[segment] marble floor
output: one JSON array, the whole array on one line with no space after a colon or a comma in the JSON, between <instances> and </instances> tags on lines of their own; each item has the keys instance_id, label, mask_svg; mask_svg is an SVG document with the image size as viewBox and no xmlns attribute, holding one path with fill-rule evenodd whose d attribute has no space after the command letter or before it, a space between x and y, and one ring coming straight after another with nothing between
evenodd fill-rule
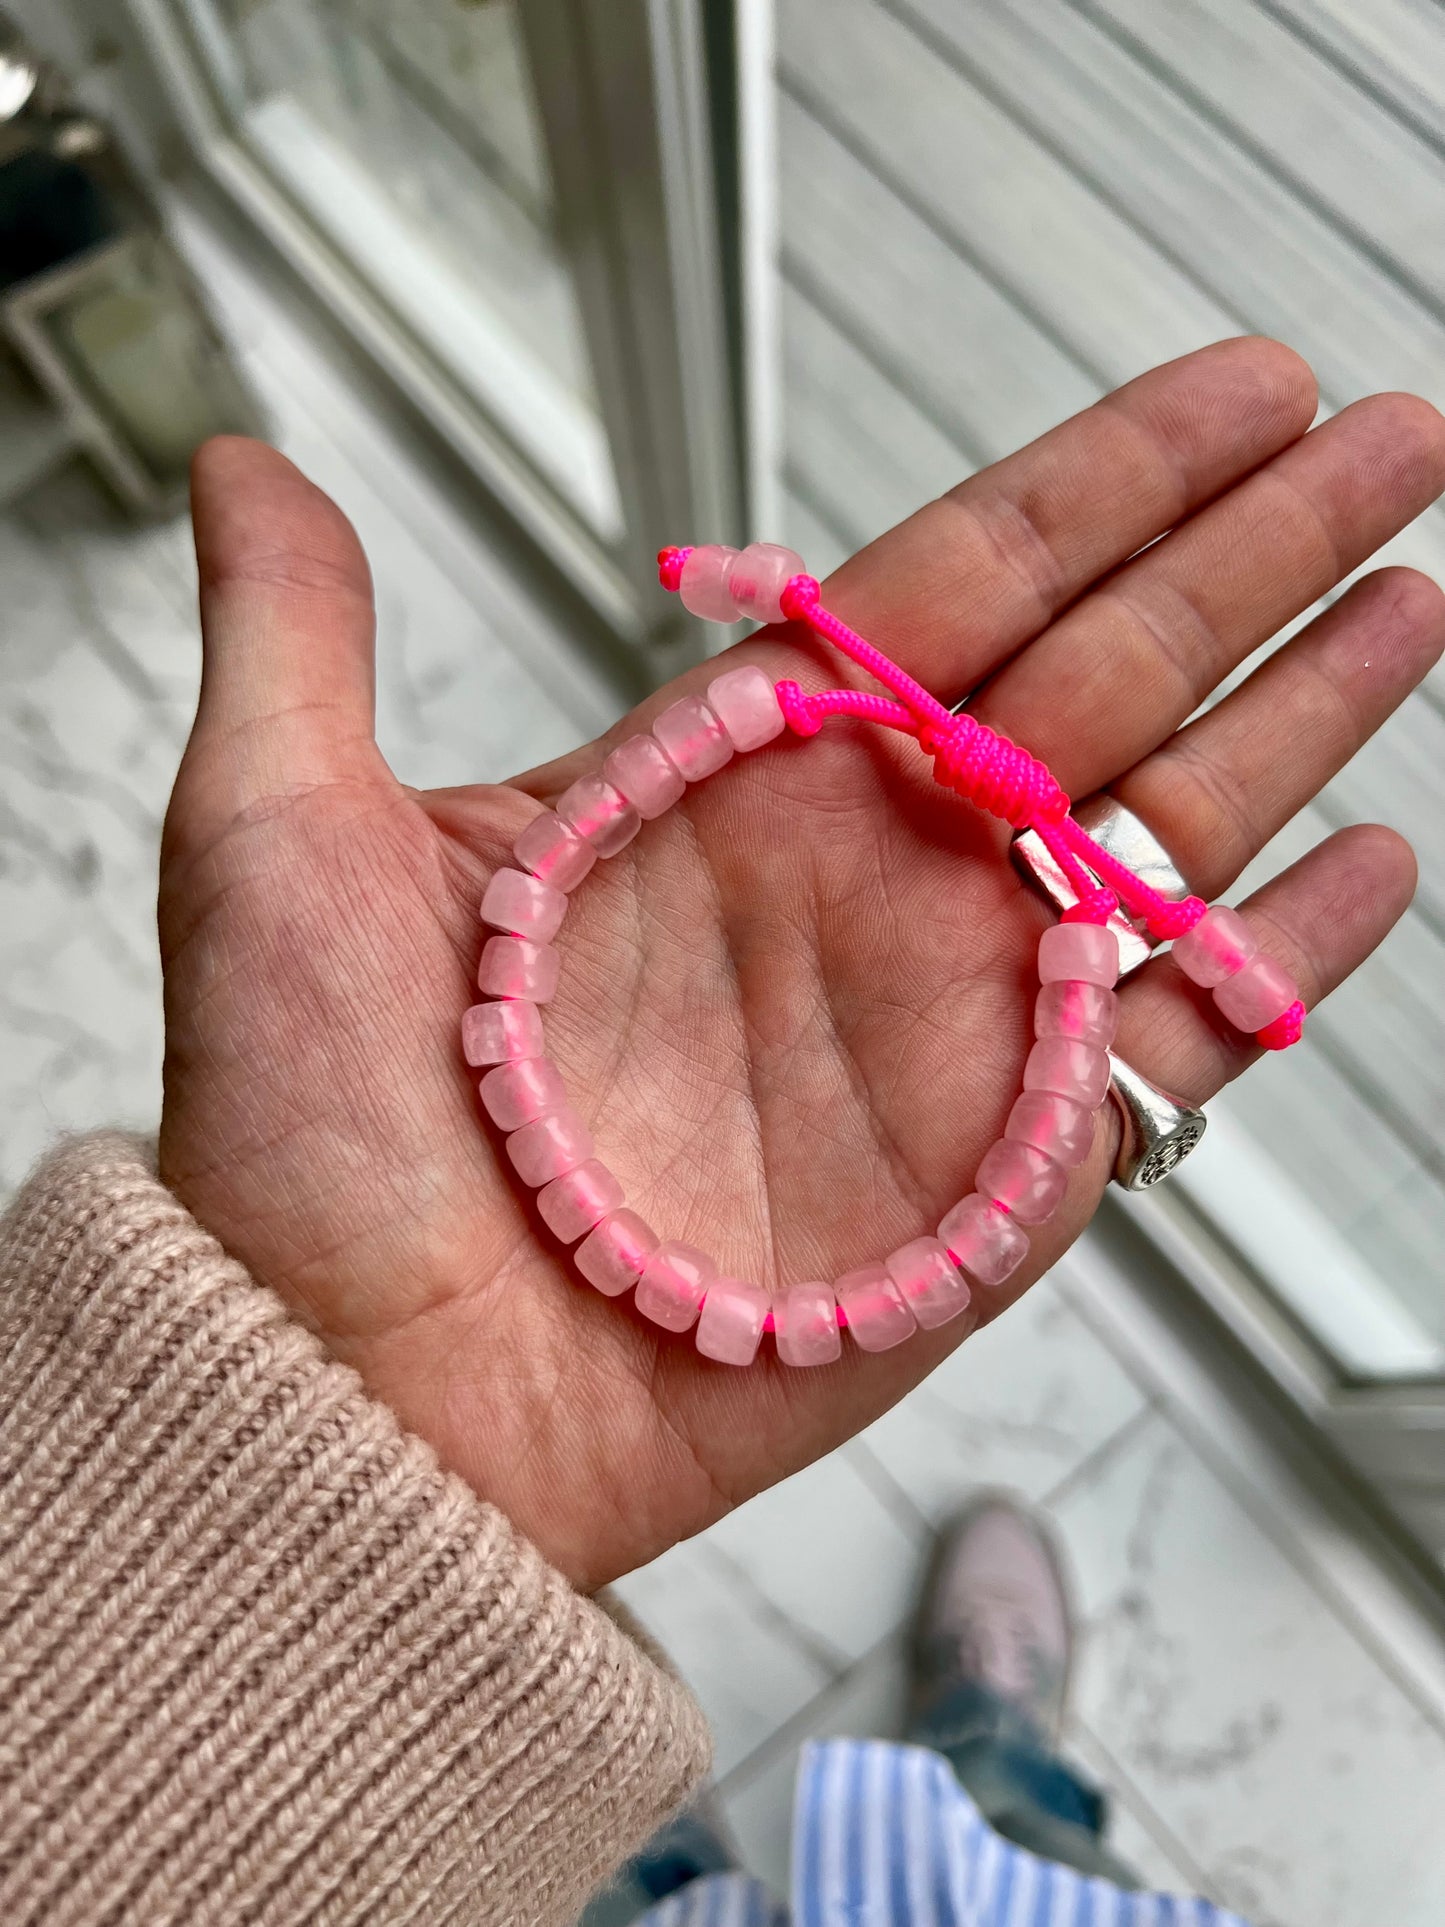
<instances>
[{"instance_id":1,"label":"marble floor","mask_svg":"<svg viewBox=\"0 0 1445 1927\"><path fill-rule=\"evenodd\" d=\"M792 1762L808 1733L893 1731L902 1698L902 1634L932 1526L972 1489L1000 1485L1034 1498L1054 1520L1074 1574L1082 1640L1069 1752L1114 1793L1116 1845L1152 1883L1215 1895L1265 1927L1433 1927L1445 1914L1437 1815L1445 1798L1445 1663L1431 1633L1374 1562L1361 1514L1214 1363L1192 1325L1102 1237L1088 1240L1002 1323L979 1337L863 1437L628 1579L620 1589L695 1686L714 1724L722 1800L750 1864L783 1882ZM126 528L82 470L62 469L0 516L0 1131L0 1178L8 1188L55 1132L109 1120L147 1126L157 1115L160 1034L151 906L157 833L197 684L192 570L184 527ZM380 601L380 735L400 771L417 783L498 777L590 734L618 705L604 676L566 653L558 614L495 540L477 532L359 399L323 349L224 252L198 241L203 267L284 447L349 510L372 552Z\"/></svg>"}]
</instances>

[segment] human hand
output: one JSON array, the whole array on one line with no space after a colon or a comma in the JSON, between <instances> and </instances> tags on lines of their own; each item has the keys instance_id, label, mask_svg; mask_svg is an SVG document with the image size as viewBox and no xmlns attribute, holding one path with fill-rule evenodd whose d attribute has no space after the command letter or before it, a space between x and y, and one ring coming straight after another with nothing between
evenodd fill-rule
<instances>
[{"instance_id":1,"label":"human hand","mask_svg":"<svg viewBox=\"0 0 1445 1927\"><path fill-rule=\"evenodd\" d=\"M273 451L227 438L197 456L194 499L205 646L203 697L167 819L159 905L168 1022L161 1175L226 1247L290 1302L417 1433L584 1588L620 1575L830 1448L895 1401L957 1342L949 1326L823 1369L721 1367L587 1287L536 1218L480 1112L457 1042L481 947L477 900L537 804L601 761L595 745L506 785L417 793L394 780L372 737L373 613L365 558L340 512ZM1007 862L1005 830L936 786L916 743L846 722L737 760L592 873L568 909L562 987L547 1016L549 1048L633 1206L660 1231L767 1285L841 1274L928 1230L964 1192L1016 1094L1028 1044L1042 907ZM973 712L1045 760L1076 799L1106 785L1156 831L1198 893L1214 899L1420 680L1445 643L1445 597L1421 575L1389 569L1361 582L1206 716L1180 726L1231 669L1419 512L1445 484L1445 423L1421 400L1375 396L1306 435L1316 402L1309 370L1277 343L1225 342L1153 372L927 507L854 558L827 585L825 600L948 702L982 683ZM1370 953L1410 900L1414 860L1393 831L1342 831L1252 899L1249 917L1312 1005ZM1164 957L1124 986L1120 1049L1148 1075L1199 1102L1248 1064L1253 1051ZM981 1304L991 1318L1053 1262L1090 1219L1111 1169L1117 1125L1106 1106L1091 1156L1019 1272ZM779 627L733 653L814 687L850 673L799 632ZM614 738L719 672L713 663L648 700Z\"/></svg>"}]
</instances>

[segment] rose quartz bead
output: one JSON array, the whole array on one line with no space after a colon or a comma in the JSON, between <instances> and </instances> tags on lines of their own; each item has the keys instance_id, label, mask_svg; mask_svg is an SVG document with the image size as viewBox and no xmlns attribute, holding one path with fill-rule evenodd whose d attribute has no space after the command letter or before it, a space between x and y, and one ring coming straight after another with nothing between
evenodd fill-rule
<instances>
[{"instance_id":1,"label":"rose quartz bead","mask_svg":"<svg viewBox=\"0 0 1445 1927\"><path fill-rule=\"evenodd\" d=\"M684 562L678 585L679 597L689 612L706 620L728 624L739 620L739 611L729 586L730 572L739 552L732 548L716 544L704 544L693 549Z\"/></svg>"},{"instance_id":2,"label":"rose quartz bead","mask_svg":"<svg viewBox=\"0 0 1445 1927\"><path fill-rule=\"evenodd\" d=\"M785 720L771 679L755 664L727 671L708 686L707 702L722 724L735 750L746 753L774 739L785 728Z\"/></svg>"},{"instance_id":3,"label":"rose quartz bead","mask_svg":"<svg viewBox=\"0 0 1445 1927\"><path fill-rule=\"evenodd\" d=\"M626 1208L610 1213L584 1238L574 1255L578 1269L594 1287L607 1296L618 1296L633 1286L659 1242L657 1236L637 1214Z\"/></svg>"},{"instance_id":4,"label":"rose quartz bead","mask_svg":"<svg viewBox=\"0 0 1445 1927\"><path fill-rule=\"evenodd\" d=\"M549 1002L555 992L560 974L561 953L554 947L507 935L498 935L489 939L482 950L478 976L479 989L493 996L528 1000L534 1004Z\"/></svg>"},{"instance_id":5,"label":"rose quartz bead","mask_svg":"<svg viewBox=\"0 0 1445 1927\"><path fill-rule=\"evenodd\" d=\"M717 771L732 758L732 743L712 710L701 698L690 696L680 699L662 712L652 724L653 734L671 761L689 782L697 782Z\"/></svg>"},{"instance_id":6,"label":"rose quartz bead","mask_svg":"<svg viewBox=\"0 0 1445 1927\"><path fill-rule=\"evenodd\" d=\"M1008 1210L1015 1220L1025 1224L1040 1223L1050 1216L1062 1198L1067 1181L1064 1169L1037 1147L1005 1137L995 1142L980 1162L975 1180L977 1192Z\"/></svg>"},{"instance_id":7,"label":"rose quartz bead","mask_svg":"<svg viewBox=\"0 0 1445 1927\"><path fill-rule=\"evenodd\" d=\"M872 1264L848 1273L837 1281L834 1288L838 1304L846 1313L849 1328L857 1344L866 1351L881 1352L903 1341L917 1329L916 1317L882 1264Z\"/></svg>"},{"instance_id":8,"label":"rose quartz bead","mask_svg":"<svg viewBox=\"0 0 1445 1927\"><path fill-rule=\"evenodd\" d=\"M547 1058L539 1056L512 1063L503 1063L481 1078L479 1089L482 1102L493 1122L503 1131L512 1131L566 1105L566 1092L560 1073Z\"/></svg>"},{"instance_id":9,"label":"rose quartz bead","mask_svg":"<svg viewBox=\"0 0 1445 1927\"><path fill-rule=\"evenodd\" d=\"M1193 982L1210 990L1237 974L1258 954L1258 943L1246 922L1238 913L1226 906L1217 906L1208 910L1193 929L1175 941L1171 953L1178 965Z\"/></svg>"},{"instance_id":10,"label":"rose quartz bead","mask_svg":"<svg viewBox=\"0 0 1445 1927\"><path fill-rule=\"evenodd\" d=\"M528 1187L537 1188L573 1169L592 1157L595 1148L591 1134L581 1116L571 1107L565 1105L515 1130L506 1139L507 1152L519 1176Z\"/></svg>"},{"instance_id":11,"label":"rose quartz bead","mask_svg":"<svg viewBox=\"0 0 1445 1927\"><path fill-rule=\"evenodd\" d=\"M926 1329L935 1328L970 1310L972 1295L968 1284L944 1245L936 1238L924 1237L913 1241L893 1253L886 1261L886 1269L908 1305L918 1324Z\"/></svg>"},{"instance_id":12,"label":"rose quartz bead","mask_svg":"<svg viewBox=\"0 0 1445 1927\"><path fill-rule=\"evenodd\" d=\"M603 776L634 808L642 819L651 820L659 816L679 800L686 788L685 780L657 741L651 735L636 735L627 739L609 754L602 766Z\"/></svg>"},{"instance_id":13,"label":"rose quartz bead","mask_svg":"<svg viewBox=\"0 0 1445 1927\"><path fill-rule=\"evenodd\" d=\"M543 810L520 834L514 846L514 856L518 864L558 891L570 892L590 873L597 859L597 851L551 810Z\"/></svg>"},{"instance_id":14,"label":"rose quartz bead","mask_svg":"<svg viewBox=\"0 0 1445 1927\"><path fill-rule=\"evenodd\" d=\"M816 1280L797 1284L778 1293L773 1302L774 1333L778 1357L791 1367L807 1367L831 1362L841 1357L841 1337L837 1322L835 1297L831 1285Z\"/></svg>"},{"instance_id":15,"label":"rose quartz bead","mask_svg":"<svg viewBox=\"0 0 1445 1927\"><path fill-rule=\"evenodd\" d=\"M636 1290L635 1303L640 1313L667 1329L679 1332L687 1330L696 1322L703 1296L717 1272L712 1260L699 1250L679 1241L667 1241L658 1246L646 1261Z\"/></svg>"},{"instance_id":16,"label":"rose quartz bead","mask_svg":"<svg viewBox=\"0 0 1445 1927\"><path fill-rule=\"evenodd\" d=\"M556 801L557 814L595 849L599 857L607 858L616 854L637 835L641 824L640 814L611 784L596 776L584 776L572 784Z\"/></svg>"},{"instance_id":17,"label":"rose quartz bead","mask_svg":"<svg viewBox=\"0 0 1445 1927\"><path fill-rule=\"evenodd\" d=\"M1242 1031L1252 1034L1271 1023L1298 999L1298 990L1288 973L1270 957L1260 952L1234 976L1216 986L1212 993L1215 1003L1226 1019Z\"/></svg>"},{"instance_id":18,"label":"rose quartz bead","mask_svg":"<svg viewBox=\"0 0 1445 1927\"><path fill-rule=\"evenodd\" d=\"M1061 1037L1047 1037L1035 1043L1026 1061L1023 1079L1024 1090L1047 1090L1071 1099L1095 1109L1103 1100L1109 1084L1109 1064L1106 1052L1096 1046Z\"/></svg>"},{"instance_id":19,"label":"rose quartz bead","mask_svg":"<svg viewBox=\"0 0 1445 1927\"><path fill-rule=\"evenodd\" d=\"M538 944L547 944L560 926L568 902L564 894L535 876L513 868L502 868L495 873L488 884L481 902L480 913L482 922Z\"/></svg>"},{"instance_id":20,"label":"rose quartz bead","mask_svg":"<svg viewBox=\"0 0 1445 1927\"><path fill-rule=\"evenodd\" d=\"M529 1002L511 999L471 1006L462 1017L462 1039L464 1056L468 1065L479 1066L541 1056L544 1049L543 1027L536 1006Z\"/></svg>"},{"instance_id":21,"label":"rose quartz bead","mask_svg":"<svg viewBox=\"0 0 1445 1927\"><path fill-rule=\"evenodd\" d=\"M556 1237L564 1243L573 1243L623 1204L623 1189L615 1175L600 1160L590 1158L546 1184L538 1192L536 1201L541 1216Z\"/></svg>"},{"instance_id":22,"label":"rose quartz bead","mask_svg":"<svg viewBox=\"0 0 1445 1927\"><path fill-rule=\"evenodd\" d=\"M1060 1036L1106 1049L1114 1041L1119 1017L1119 1002L1115 991L1087 982L1056 982L1042 986L1035 1003L1035 1037Z\"/></svg>"},{"instance_id":23,"label":"rose quartz bead","mask_svg":"<svg viewBox=\"0 0 1445 1927\"><path fill-rule=\"evenodd\" d=\"M1117 938L1112 930L1099 925L1061 922L1044 931L1039 944L1038 967L1040 982L1046 984L1057 981L1079 981L1110 988L1116 983L1119 972L1119 950Z\"/></svg>"},{"instance_id":24,"label":"rose quartz bead","mask_svg":"<svg viewBox=\"0 0 1445 1927\"><path fill-rule=\"evenodd\" d=\"M776 622L782 619L781 592L791 578L804 572L803 559L795 552L778 544L754 543L747 546L732 564L728 580L728 588L742 618L760 623Z\"/></svg>"},{"instance_id":25,"label":"rose quartz bead","mask_svg":"<svg viewBox=\"0 0 1445 1927\"><path fill-rule=\"evenodd\" d=\"M1052 1092L1038 1090L1023 1092L1013 1105L1006 1124L1005 1137L1037 1149L1065 1169L1075 1168L1087 1158L1093 1142L1095 1113L1084 1105Z\"/></svg>"},{"instance_id":26,"label":"rose quartz bead","mask_svg":"<svg viewBox=\"0 0 1445 1927\"><path fill-rule=\"evenodd\" d=\"M768 1293L753 1283L723 1277L712 1279L708 1284L697 1328L696 1343L699 1352L721 1363L742 1366L752 1363L758 1351L770 1302Z\"/></svg>"},{"instance_id":27,"label":"rose quartz bead","mask_svg":"<svg viewBox=\"0 0 1445 1927\"><path fill-rule=\"evenodd\" d=\"M941 1220L937 1234L958 1265L985 1288L1000 1285L1020 1264L1028 1251L1027 1236L1011 1217L987 1198L976 1192L963 1199Z\"/></svg>"}]
</instances>

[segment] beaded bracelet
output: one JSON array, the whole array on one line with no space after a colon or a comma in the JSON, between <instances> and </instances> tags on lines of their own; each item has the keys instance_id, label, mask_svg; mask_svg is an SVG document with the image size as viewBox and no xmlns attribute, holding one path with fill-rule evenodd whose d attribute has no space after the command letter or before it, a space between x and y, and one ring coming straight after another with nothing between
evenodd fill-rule
<instances>
[{"instance_id":1,"label":"beaded bracelet","mask_svg":"<svg viewBox=\"0 0 1445 1927\"><path fill-rule=\"evenodd\" d=\"M1232 909L1164 897L1093 841L1071 817L1069 800L1044 764L968 715L955 716L896 665L822 606L819 586L790 549L757 543L740 552L720 545L662 551L659 576L693 614L719 623L799 621L866 670L890 693L887 697L844 688L806 695L795 681L772 682L757 665L733 669L661 712L649 732L629 737L530 823L514 844L515 865L493 875L481 903L481 921L497 931L483 946L477 983L489 998L464 1014L462 1044L469 1066L488 1066L479 1093L521 1181L537 1190L538 1211L592 1286L612 1297L634 1288L637 1311L672 1333L696 1329L698 1351L722 1363L750 1364L767 1329L786 1365L816 1365L839 1358L843 1328L864 1351L884 1351L922 1327L978 1316L973 1287L998 1288L1028 1253L1026 1227L1047 1220L1063 1198L1069 1171L1086 1160L1109 1081L1108 1049L1117 1023L1118 942L1106 923L1122 904L1159 940L1173 939L1173 958L1231 1022L1273 1050L1298 1040L1305 1012L1294 985ZM1039 941L1035 1040L1003 1135L981 1159L973 1191L944 1216L936 1231L832 1282L800 1282L771 1295L755 1283L723 1276L700 1249L660 1238L631 1210L545 1052L539 1008L555 994L562 959L553 945L571 890L695 784L790 729L807 738L831 716L860 718L910 733L932 757L934 779L992 815L1039 834L1080 899Z\"/></svg>"}]
</instances>

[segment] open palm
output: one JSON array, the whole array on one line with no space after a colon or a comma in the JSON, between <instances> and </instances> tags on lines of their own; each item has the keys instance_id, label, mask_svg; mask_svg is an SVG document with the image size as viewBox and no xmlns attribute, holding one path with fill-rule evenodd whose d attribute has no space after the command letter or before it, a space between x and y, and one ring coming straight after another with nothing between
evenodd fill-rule
<instances>
[{"instance_id":1,"label":"open palm","mask_svg":"<svg viewBox=\"0 0 1445 1927\"><path fill-rule=\"evenodd\" d=\"M372 611L366 565L344 517L277 454L228 439L201 451L194 484L206 657L202 703L168 816L160 895L168 1032L161 1174L231 1251L288 1298L402 1418L583 1586L613 1578L835 1444L901 1395L958 1340L950 1327L820 1370L721 1367L584 1285L511 1178L456 1041L481 946L477 899L537 805L601 759L595 745L508 785L419 794L392 777L372 738ZM1034 951L1046 914L1005 861L1005 832L935 785L914 743L838 722L809 743L786 737L701 786L578 889L562 933L564 980L548 1018L549 1047L631 1203L663 1235L701 1245L730 1273L770 1284L837 1275L933 1228L1003 1124L1029 1043ZM1424 675L1445 638L1440 591L1402 569L1367 577L1199 721L1180 727L1227 672L1421 510L1445 482L1445 426L1424 402L1376 396L1306 435L1316 402L1308 369L1278 344L1239 340L1160 368L924 509L838 571L826 599L947 701L981 685L974 712L1045 759L1076 798L1106 784L1162 836L1197 892L1215 897ZM1414 862L1393 832L1340 833L1255 898L1250 917L1312 1003L1370 953L1410 898ZM1248 1062L1248 1049L1164 958L1126 988L1121 1047L1147 1074L1201 1100ZM1091 1156L1021 1271L982 1308L990 1317L1050 1264L1093 1214L1113 1155L1109 1111ZM815 687L846 670L783 627L736 652ZM714 666L643 705L644 720Z\"/></svg>"}]
</instances>

